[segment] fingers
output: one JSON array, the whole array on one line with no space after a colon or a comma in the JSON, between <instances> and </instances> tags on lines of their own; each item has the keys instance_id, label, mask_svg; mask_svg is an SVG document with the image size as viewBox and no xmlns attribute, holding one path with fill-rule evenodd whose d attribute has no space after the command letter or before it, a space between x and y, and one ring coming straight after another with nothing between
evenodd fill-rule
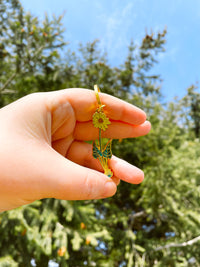
<instances>
[{"instance_id":1,"label":"fingers","mask_svg":"<svg viewBox=\"0 0 200 267\"><path fill-rule=\"evenodd\" d=\"M141 183L144 178L144 173L138 168L130 164L125 161L114 156L113 155L110 161L109 160L109 165L113 172L115 181L116 181L118 185L119 179L120 179L130 183L135 184ZM98 160L93 158L92 153L92 145L87 143L81 142L74 142L71 146L68 152L67 157L72 161L83 166L94 169L98 171L102 171L102 168ZM78 154L77 151L81 151Z\"/></svg>"},{"instance_id":2,"label":"fingers","mask_svg":"<svg viewBox=\"0 0 200 267\"><path fill-rule=\"evenodd\" d=\"M40 160L40 172L42 180L43 186L40 187L43 192L43 197L51 197L60 199L71 200L98 199L108 197L113 195L116 191L116 184L109 178L100 172L81 166L65 158L49 147L44 153L43 158L45 158L42 163ZM78 150L76 153L79 154Z\"/></svg>"},{"instance_id":3,"label":"fingers","mask_svg":"<svg viewBox=\"0 0 200 267\"><path fill-rule=\"evenodd\" d=\"M125 123L122 123L118 121L112 121L105 132L102 131L102 137L107 138L117 139L126 138L130 138L137 137L145 135L149 132L151 128L151 124L147 121L142 124L137 126ZM75 139L80 140L86 140L84 141L98 139L99 131L98 129L93 126L92 122L80 122L78 123L77 123L75 128L74 135Z\"/></svg>"},{"instance_id":4,"label":"fingers","mask_svg":"<svg viewBox=\"0 0 200 267\"><path fill-rule=\"evenodd\" d=\"M49 105L51 109L55 109L56 107L61 105L67 101L70 103L75 113L76 119L81 122L92 120L92 116L95 111L97 107L97 102L95 94L93 90L81 89L67 89L51 93L49 93L50 99ZM146 120L146 116L145 112L138 108L124 101L114 97L106 94L100 93L100 97L101 101L105 106L104 110L107 115L111 120L115 120L125 122L131 124L138 125L142 123Z\"/></svg>"},{"instance_id":5,"label":"fingers","mask_svg":"<svg viewBox=\"0 0 200 267\"><path fill-rule=\"evenodd\" d=\"M113 171L115 176L120 178L120 179L129 183L136 184L138 184L142 182L144 178L144 174L143 171L136 167L123 160L113 156L110 162L110 167Z\"/></svg>"},{"instance_id":6,"label":"fingers","mask_svg":"<svg viewBox=\"0 0 200 267\"><path fill-rule=\"evenodd\" d=\"M46 106L51 111L52 117L52 139L53 141L65 138L69 135L73 134L75 139L82 140L93 140L97 138L98 134L98 130L92 125L92 117L97 107L97 100L94 91L83 89L67 89L59 91L48 93L48 96ZM106 105L104 111L111 120L111 124L105 132L103 132L103 137L113 138L121 138L136 137L144 135L148 133L150 129L150 123L145 121L146 115L142 110L126 102L109 95L104 94L100 94L101 102Z\"/></svg>"}]
</instances>

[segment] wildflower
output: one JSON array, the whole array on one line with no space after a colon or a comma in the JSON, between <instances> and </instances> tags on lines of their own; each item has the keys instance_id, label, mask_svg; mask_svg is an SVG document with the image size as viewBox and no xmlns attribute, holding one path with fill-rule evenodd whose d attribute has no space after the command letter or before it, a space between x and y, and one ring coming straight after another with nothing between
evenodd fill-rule
<instances>
[{"instance_id":1,"label":"wildflower","mask_svg":"<svg viewBox=\"0 0 200 267\"><path fill-rule=\"evenodd\" d=\"M64 256L67 250L65 246L62 246L62 247L58 249L57 254L62 257L63 256Z\"/></svg>"},{"instance_id":2,"label":"wildflower","mask_svg":"<svg viewBox=\"0 0 200 267\"><path fill-rule=\"evenodd\" d=\"M88 236L86 238L85 244L88 245L91 243L91 238L92 237Z\"/></svg>"},{"instance_id":3,"label":"wildflower","mask_svg":"<svg viewBox=\"0 0 200 267\"><path fill-rule=\"evenodd\" d=\"M82 229L86 229L86 225L82 222L81 221L80 228Z\"/></svg>"}]
</instances>

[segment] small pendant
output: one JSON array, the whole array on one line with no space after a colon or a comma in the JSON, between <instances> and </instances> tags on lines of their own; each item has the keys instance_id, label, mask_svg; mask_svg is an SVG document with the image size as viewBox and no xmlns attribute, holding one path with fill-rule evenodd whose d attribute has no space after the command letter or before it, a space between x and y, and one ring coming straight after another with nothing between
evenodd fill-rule
<instances>
[{"instance_id":1,"label":"small pendant","mask_svg":"<svg viewBox=\"0 0 200 267\"><path fill-rule=\"evenodd\" d=\"M107 145L103 145L103 140L101 136L101 132L106 130L111 123L109 119L105 114L103 110L104 106L106 105L102 105L100 99L99 94L100 90L97 85L94 85L94 88L98 104L98 107L93 115L92 121L94 126L94 127L99 129L99 136L98 140L93 141L93 156L94 158L99 160L104 171L105 172L103 173L109 177L113 177L113 173L111 169L109 168L108 163L109 159L111 159L112 155L112 139L108 140L109 141L105 144Z\"/></svg>"}]
</instances>

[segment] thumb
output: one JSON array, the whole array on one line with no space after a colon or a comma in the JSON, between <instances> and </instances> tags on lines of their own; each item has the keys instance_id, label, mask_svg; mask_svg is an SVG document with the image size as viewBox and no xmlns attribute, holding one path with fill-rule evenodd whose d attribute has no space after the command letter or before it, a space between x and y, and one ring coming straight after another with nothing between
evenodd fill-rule
<instances>
[{"instance_id":1,"label":"thumb","mask_svg":"<svg viewBox=\"0 0 200 267\"><path fill-rule=\"evenodd\" d=\"M99 199L102 198L109 197L115 194L116 190L116 184L109 178L105 175L99 172L79 165L65 158L58 153L49 146L45 154L44 161L40 170L42 173L44 183L43 187L45 197L51 197L60 199L71 200Z\"/></svg>"}]
</instances>

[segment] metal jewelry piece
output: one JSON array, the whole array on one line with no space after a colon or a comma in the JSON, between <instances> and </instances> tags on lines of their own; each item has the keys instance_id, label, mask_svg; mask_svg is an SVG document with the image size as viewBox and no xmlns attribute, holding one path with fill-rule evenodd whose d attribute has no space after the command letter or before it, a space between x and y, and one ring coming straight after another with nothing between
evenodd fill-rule
<instances>
[{"instance_id":1,"label":"metal jewelry piece","mask_svg":"<svg viewBox=\"0 0 200 267\"><path fill-rule=\"evenodd\" d=\"M95 159L99 159L99 160L104 171L104 174L108 176L108 177L112 177L113 176L113 172L111 170L108 166L108 160L111 159L112 155L112 147L111 149L112 143L112 139L109 139L107 143L104 145L103 139L101 136L101 132L106 130L111 123L109 119L105 114L103 110L104 106L106 105L102 105L100 99L99 94L100 90L97 85L94 85L94 89L96 97L98 103L98 107L93 115L92 121L94 126L94 127L99 129L99 139L94 141L93 142L93 156Z\"/></svg>"}]
</instances>

